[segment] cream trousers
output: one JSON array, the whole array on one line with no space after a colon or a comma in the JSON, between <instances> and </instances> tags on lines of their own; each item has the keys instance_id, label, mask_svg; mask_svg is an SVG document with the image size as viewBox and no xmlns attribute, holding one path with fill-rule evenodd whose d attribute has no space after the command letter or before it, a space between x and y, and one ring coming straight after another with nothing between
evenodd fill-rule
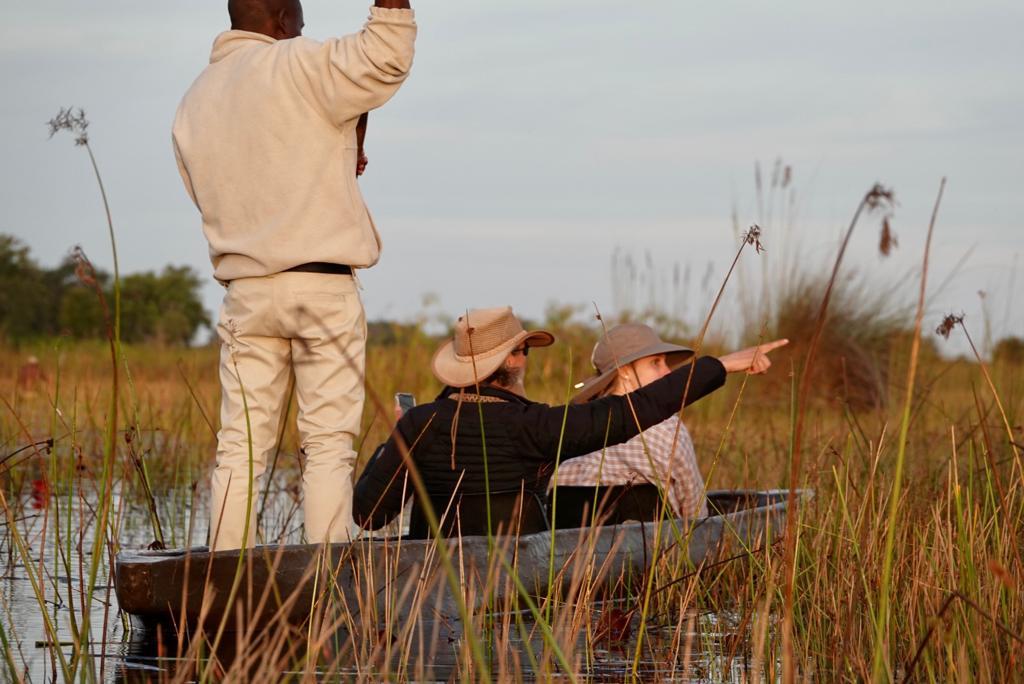
<instances>
[{"instance_id":1,"label":"cream trousers","mask_svg":"<svg viewBox=\"0 0 1024 684\"><path fill-rule=\"evenodd\" d=\"M358 432L364 400L366 323L362 305L353 276L309 273L285 272L267 276L234 280L228 285L217 329L221 340L220 375L222 389L221 416L216 465L211 482L212 494L210 544L214 550L235 549L256 543L256 508L268 459L275 452L290 380L294 375L301 446L306 458L303 474L305 533L308 543L346 541L351 524L352 478L356 456L352 442Z\"/></svg>"}]
</instances>

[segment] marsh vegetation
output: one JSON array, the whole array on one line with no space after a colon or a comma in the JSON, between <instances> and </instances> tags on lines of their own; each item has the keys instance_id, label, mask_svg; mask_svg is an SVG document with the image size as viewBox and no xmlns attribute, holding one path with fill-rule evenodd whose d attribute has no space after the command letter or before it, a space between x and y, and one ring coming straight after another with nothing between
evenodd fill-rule
<instances>
[{"instance_id":1,"label":"marsh vegetation","mask_svg":"<svg viewBox=\"0 0 1024 684\"><path fill-rule=\"evenodd\" d=\"M313 614L311 624L219 638L235 656L210 658L217 620L211 619L208 632L161 646L173 666L159 671L128 671L157 679L259 675L271 681L287 671L299 678L318 671L415 680L448 662L456 678L481 678L475 659L484 657L488 676L511 680L570 671L626 679L633 675L777 680L788 657L800 679L869 679L875 649L883 649L884 677L942 680L965 677L987 680L1011 679L1022 657L1021 540L1024 518L1020 452L1024 365L1002 357L989 368L990 386L976 361L925 356L914 388L904 479L893 529L888 523L898 425L902 388L888 384L883 407L860 407L830 385L817 389L808 406L799 486L815 490L816 496L789 519L795 542L791 654L782 647L780 622L785 612L783 547L780 543L692 575L667 554L653 585L665 588L643 604L644 581L606 605L558 595L536 605L536 616L524 603L470 616L481 647L474 654L458 625L434 623L430 614L401 624L351 608L350 622L342 624L328 611ZM13 678L107 677L124 667L122 639L131 639L110 591L110 561L120 548L140 548L160 538L171 547L205 542L206 481L214 446L217 398L216 349L126 347L117 436L110 459L103 454L112 388L107 350L97 344L64 342L4 352L0 367L5 383L3 420L4 585L2 631L6 667ZM790 382L736 384L686 410L710 488L785 488L791 462L794 388ZM370 346L368 384L382 398L400 390L428 397L438 389L426 370L435 341L420 330L409 329L386 346ZM298 541L301 533L298 438L287 422L261 522L265 542ZM558 403L579 375L591 341L577 329L565 331L566 344L539 358L527 380L534 397ZM894 535L888 629L879 645L876 624L886 535ZM386 436L391 417L370 405L363 423L362 455ZM905 336L893 336L887 376L900 378L908 361ZM46 378L18 385L17 373L29 351L39 357ZM1000 391L1005 423L990 387Z\"/></svg>"},{"instance_id":2,"label":"marsh vegetation","mask_svg":"<svg viewBox=\"0 0 1024 684\"><path fill-rule=\"evenodd\" d=\"M652 550L651 571L606 591L593 581L598 558L581 553L568 590L537 595L519 582L514 566L499 552L475 577L464 572L457 551L437 550L462 601L453 616L416 601L417 587L388 576L362 575L365 601L339 602L329 563L312 568L317 594L301 624L278 620L265 629L225 630L227 615L209 614L198 627L157 638L133 634L112 593L112 561L121 549L203 544L207 527L208 476L215 450L218 397L217 348L122 344L121 294L117 270L107 292L83 260L78 277L94 291L105 319L106 342L57 337L7 346L0 353L0 478L2 583L0 593L0 643L8 680L271 680L328 677L405 681L438 678L462 681L548 679L767 681L1014 680L1024 659L1024 556L1024 362L1014 341L1005 341L991 360L979 354L953 360L937 353L946 336L967 336L973 322L954 316L939 321L914 294L928 260L909 285L906 309L863 305L872 299L840 269L840 259L823 276L785 264L770 301L759 301L740 274L740 310L750 314L734 331L750 342L784 336L800 340L776 359L773 380L743 379L684 410L709 489L810 488L816 496L791 508L785 537L694 569L671 543ZM358 444L362 461L386 438L394 421L388 398L399 391L432 398L440 389L428 370L438 337L415 325L378 326L367 353L367 405ZM553 307L547 325L562 343L533 357L526 383L533 399L560 404L589 372L586 361L602 324L583 309ZM288 419L260 501L260 540L272 546L301 541L301 456L292 419ZM677 310L662 316L713 354L723 345L707 325L717 288L711 284L698 319L680 322ZM231 587L241 612L264 601L285 606L295 599L247 584L241 564ZM892 199L877 187L866 193L846 234L847 241L860 214ZM377 610L380 592L419 608L411 613ZM761 231L745 233L737 255L761 249ZM789 169L772 181L772 193L786 191ZM498 584L509 587L501 604L488 598Z\"/></svg>"}]
</instances>

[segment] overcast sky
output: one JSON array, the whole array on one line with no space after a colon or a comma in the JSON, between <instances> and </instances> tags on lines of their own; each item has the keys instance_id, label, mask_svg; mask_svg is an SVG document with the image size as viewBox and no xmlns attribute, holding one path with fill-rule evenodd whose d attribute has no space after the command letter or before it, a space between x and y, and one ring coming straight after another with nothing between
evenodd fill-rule
<instances>
[{"instance_id":1,"label":"overcast sky","mask_svg":"<svg viewBox=\"0 0 1024 684\"><path fill-rule=\"evenodd\" d=\"M878 221L865 221L854 238L849 264L883 289L916 267L940 177L950 178L937 227L931 278L935 285L954 277L932 300L929 328L947 311L967 311L969 326L981 335L984 327L978 292L984 290L994 335L1024 335L1024 314L1010 293L1024 289L1024 274L1015 274L1023 241L1024 186L1024 6L1019 2L734 3L414 0L420 31L413 74L394 100L372 114L367 149L371 164L361 184L386 244L381 263L362 275L368 317L412 318L420 310L422 294L436 293L443 311L506 303L537 318L549 301L596 303L608 312L626 297L612 279L611 258L617 248L643 262L648 251L658 280L690 267L687 316L697 319L710 302L700 276L719 282L737 246L732 214L742 226L761 221L768 253L743 260L778 266L785 255L807 268L829 268L839 235L864 192L877 180L894 189L899 202L893 221L900 249L887 261L877 255ZM157 269L168 263L193 265L206 280L204 300L213 313L220 301L196 212L180 184L170 146L170 125L180 97L207 61L212 40L227 24L225 2L39 1L8 6L0 32L0 231L21 237L44 265L54 265L77 243L102 267L111 264L102 209L86 155L66 137L48 141L45 123L62 105L83 106L91 122L91 138L113 206L123 272ZM319 38L356 31L367 13L364 2L305 1L306 35ZM781 225L783 198L758 205L753 169L760 160L767 180L776 157L792 167L794 197L787 231ZM893 295L914 299L913 282Z\"/></svg>"}]
</instances>

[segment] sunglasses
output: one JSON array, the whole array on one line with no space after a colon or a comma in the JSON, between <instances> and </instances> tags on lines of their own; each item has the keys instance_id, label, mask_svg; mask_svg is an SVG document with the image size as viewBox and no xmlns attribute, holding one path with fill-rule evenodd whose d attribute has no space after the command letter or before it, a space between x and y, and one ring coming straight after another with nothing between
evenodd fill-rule
<instances>
[{"instance_id":1,"label":"sunglasses","mask_svg":"<svg viewBox=\"0 0 1024 684\"><path fill-rule=\"evenodd\" d=\"M530 347L525 345L524 347L513 349L511 353L514 354L520 354L524 356L528 356Z\"/></svg>"}]
</instances>

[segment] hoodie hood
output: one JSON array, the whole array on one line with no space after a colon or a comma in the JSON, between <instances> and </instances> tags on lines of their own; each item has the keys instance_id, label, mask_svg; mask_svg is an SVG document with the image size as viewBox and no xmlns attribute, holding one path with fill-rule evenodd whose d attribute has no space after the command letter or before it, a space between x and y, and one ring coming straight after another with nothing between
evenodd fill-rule
<instances>
[{"instance_id":1,"label":"hoodie hood","mask_svg":"<svg viewBox=\"0 0 1024 684\"><path fill-rule=\"evenodd\" d=\"M218 62L237 50L254 44L258 42L268 44L277 43L276 39L261 33L239 30L229 30L218 35L214 41L210 58L210 63Z\"/></svg>"}]
</instances>

